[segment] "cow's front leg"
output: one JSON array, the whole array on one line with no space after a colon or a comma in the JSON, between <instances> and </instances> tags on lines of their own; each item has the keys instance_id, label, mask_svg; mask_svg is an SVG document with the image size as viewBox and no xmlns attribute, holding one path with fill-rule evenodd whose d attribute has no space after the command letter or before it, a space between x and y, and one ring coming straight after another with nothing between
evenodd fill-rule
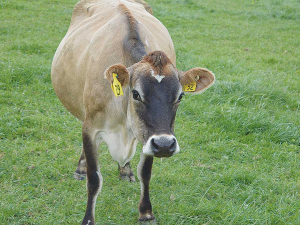
<instances>
[{"instance_id":1,"label":"cow's front leg","mask_svg":"<svg viewBox=\"0 0 300 225\"><path fill-rule=\"evenodd\" d=\"M138 177L140 181L141 187L141 195L139 205L139 221L154 221L155 219L154 214L153 216L152 208L149 195L149 186L151 175L153 161L153 157L152 156L148 156L141 153L141 156L140 161L138 165Z\"/></svg>"},{"instance_id":2,"label":"cow's front leg","mask_svg":"<svg viewBox=\"0 0 300 225\"><path fill-rule=\"evenodd\" d=\"M98 155L98 147L99 147L95 139L96 139L94 132L90 132L87 130L83 130L83 145L84 153L86 161L87 169L87 195L88 193L87 206L85 216L82 222L82 225L94 225L95 223L95 206L97 197L100 192L102 186L103 180L102 176L100 172L99 162Z\"/></svg>"}]
</instances>

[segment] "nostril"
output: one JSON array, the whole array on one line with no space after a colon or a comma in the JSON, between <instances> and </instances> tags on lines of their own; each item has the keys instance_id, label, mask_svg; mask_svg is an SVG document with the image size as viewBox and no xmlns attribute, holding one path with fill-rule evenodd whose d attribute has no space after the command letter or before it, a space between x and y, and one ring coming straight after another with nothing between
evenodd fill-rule
<instances>
[{"instance_id":1,"label":"nostril","mask_svg":"<svg viewBox=\"0 0 300 225\"><path fill-rule=\"evenodd\" d=\"M174 138L173 137L172 142L170 146L170 151L173 152L175 151L176 147L176 139Z\"/></svg>"},{"instance_id":2,"label":"nostril","mask_svg":"<svg viewBox=\"0 0 300 225\"><path fill-rule=\"evenodd\" d=\"M173 155L179 151L179 147L176 140L175 136L171 135L153 135L147 142L145 146L143 148L143 152L156 157L169 157Z\"/></svg>"},{"instance_id":3,"label":"nostril","mask_svg":"<svg viewBox=\"0 0 300 225\"><path fill-rule=\"evenodd\" d=\"M153 147L153 151L156 152L160 151L159 150L159 147L157 143L155 143L155 139L153 139L152 138L151 143Z\"/></svg>"},{"instance_id":4,"label":"nostril","mask_svg":"<svg viewBox=\"0 0 300 225\"><path fill-rule=\"evenodd\" d=\"M153 147L156 151L159 150L166 150L175 151L176 145L176 139L174 138L167 140L169 139L163 138L153 138L151 141L151 143Z\"/></svg>"}]
</instances>

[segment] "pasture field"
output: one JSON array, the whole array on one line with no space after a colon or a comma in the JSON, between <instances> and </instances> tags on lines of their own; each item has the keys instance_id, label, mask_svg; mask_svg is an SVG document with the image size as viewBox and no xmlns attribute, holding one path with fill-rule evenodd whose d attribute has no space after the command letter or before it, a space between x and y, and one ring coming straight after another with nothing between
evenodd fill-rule
<instances>
[{"instance_id":1,"label":"pasture field","mask_svg":"<svg viewBox=\"0 0 300 225\"><path fill-rule=\"evenodd\" d=\"M181 71L196 67L206 67L215 73L217 80L214 86L200 95L185 95L177 114L175 132L182 151L175 156L167 159L155 159L150 187L151 196L154 212L159 224L300 224L300 0L148 0L156 16L168 29L173 39L177 55L177 66ZM0 0L0 198L0 224L79 224L84 216L86 201L85 181L76 181L73 176L81 150L81 124L60 103L53 90L50 77L51 62L56 49L67 30L76 0ZM104 184L96 206L96 224L136 224L138 217L138 204L140 193L140 182L128 183L119 179L117 165L111 158L106 146L102 144L100 152L101 171L104 178ZM132 163L135 174L141 148L140 144Z\"/></svg>"}]
</instances>

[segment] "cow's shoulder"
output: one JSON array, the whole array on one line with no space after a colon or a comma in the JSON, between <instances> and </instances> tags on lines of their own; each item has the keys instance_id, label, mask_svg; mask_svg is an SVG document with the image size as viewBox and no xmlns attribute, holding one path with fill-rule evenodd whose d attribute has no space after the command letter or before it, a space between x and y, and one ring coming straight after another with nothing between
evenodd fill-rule
<instances>
[{"instance_id":1,"label":"cow's shoulder","mask_svg":"<svg viewBox=\"0 0 300 225\"><path fill-rule=\"evenodd\" d=\"M153 13L151 7L145 1L141 0L81 0L76 4L74 8L70 25L69 29L71 29L79 24L86 19L96 14L101 13L103 14L108 12L108 9L118 8L119 5L134 5L139 8L143 8L146 11L151 14Z\"/></svg>"},{"instance_id":2,"label":"cow's shoulder","mask_svg":"<svg viewBox=\"0 0 300 225\"><path fill-rule=\"evenodd\" d=\"M76 26L86 19L90 17L94 14L96 10L95 9L102 7L102 8L108 5L114 1L114 0L110 1L112 2L105 0L81 0L75 5L72 16L70 25L69 30Z\"/></svg>"}]
</instances>

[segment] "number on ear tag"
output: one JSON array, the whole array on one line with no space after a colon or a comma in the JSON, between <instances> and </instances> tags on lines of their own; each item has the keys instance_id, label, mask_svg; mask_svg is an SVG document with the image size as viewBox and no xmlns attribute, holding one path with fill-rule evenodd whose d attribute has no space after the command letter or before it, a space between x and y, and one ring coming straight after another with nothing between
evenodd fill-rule
<instances>
[{"instance_id":1,"label":"number on ear tag","mask_svg":"<svg viewBox=\"0 0 300 225\"><path fill-rule=\"evenodd\" d=\"M196 89L196 82L191 83L186 85L184 85L183 90L183 91L188 92L194 92Z\"/></svg>"},{"instance_id":2,"label":"number on ear tag","mask_svg":"<svg viewBox=\"0 0 300 225\"><path fill-rule=\"evenodd\" d=\"M113 85L112 83L111 87L116 97L124 95L123 94L123 92L121 84L117 79L117 74L115 73L113 73Z\"/></svg>"}]
</instances>

